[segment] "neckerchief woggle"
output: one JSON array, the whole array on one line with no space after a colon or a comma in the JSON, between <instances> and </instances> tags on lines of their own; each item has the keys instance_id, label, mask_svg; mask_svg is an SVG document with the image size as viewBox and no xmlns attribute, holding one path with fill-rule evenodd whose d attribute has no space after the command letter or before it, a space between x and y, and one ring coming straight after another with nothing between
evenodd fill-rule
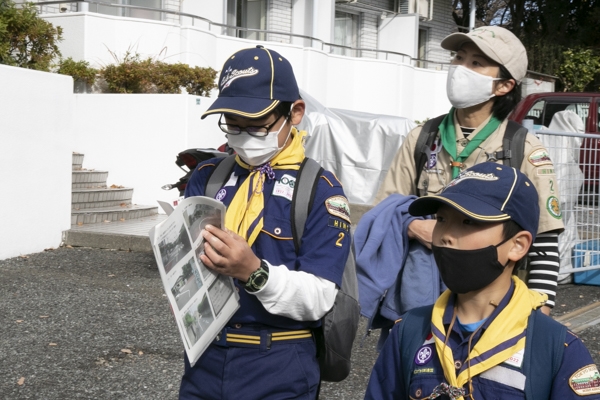
<instances>
[{"instance_id":1,"label":"neckerchief woggle","mask_svg":"<svg viewBox=\"0 0 600 400\"><path fill-rule=\"evenodd\" d=\"M251 171L247 179L241 184L227 210L225 217L225 225L227 229L236 233L245 239L251 247L263 227L264 198L263 193L265 179L275 179L274 169L298 170L305 157L304 148L304 138L307 131L299 131L294 127L291 132L292 142L269 162L262 166L256 168L244 163L240 157L236 156L235 161L242 167Z\"/></svg>"},{"instance_id":2,"label":"neckerchief woggle","mask_svg":"<svg viewBox=\"0 0 600 400\"><path fill-rule=\"evenodd\" d=\"M488 122L476 135L469 139L469 143L462 151L459 156L457 155L456 136L456 132L454 122L454 117L455 109L453 106L442 121L438 129L439 129L443 148L447 151L453 161L462 164L480 144L488 138L500 125L502 121L497 119L493 114ZM452 163L452 179L456 178L460 172L460 167Z\"/></svg>"},{"instance_id":3,"label":"neckerchief woggle","mask_svg":"<svg viewBox=\"0 0 600 400\"><path fill-rule=\"evenodd\" d=\"M515 287L512 297L506 306L490 324L470 352L467 360L462 365L467 366L470 361L470 367L462 369L456 377L455 361L450 347L445 345L446 337L450 333L445 331L443 317L448 301L454 294L447 290L440 296L434 305L432 316L432 331L438 356L443 368L445 377L450 387L461 388L475 376L505 361L517 352L525 348L526 331L528 319L532 311L544 305L548 295L527 289L526 285L519 279L513 276ZM463 396L459 396L454 399L463 400Z\"/></svg>"}]
</instances>

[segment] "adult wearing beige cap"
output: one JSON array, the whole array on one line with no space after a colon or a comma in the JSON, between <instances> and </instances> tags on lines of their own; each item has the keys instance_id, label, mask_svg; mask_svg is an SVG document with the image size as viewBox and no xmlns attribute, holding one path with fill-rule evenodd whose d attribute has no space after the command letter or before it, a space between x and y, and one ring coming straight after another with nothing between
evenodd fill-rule
<instances>
[{"instance_id":1,"label":"adult wearing beige cap","mask_svg":"<svg viewBox=\"0 0 600 400\"><path fill-rule=\"evenodd\" d=\"M447 96L453 106L437 127L437 133L429 149L430 155L418 175L415 157L415 150L422 127L418 127L411 131L397 154L377 195L376 203L393 193L422 196L438 194L461 171L481 162L492 161L502 163L503 139L508 123L508 116L521 99L521 83L527 72L527 57L525 48L517 37L505 28L495 26L477 28L468 33L454 33L445 38L440 46L455 53L448 73L447 84ZM530 288L549 295L543 311L548 314L554 305L559 265L558 244L558 235L563 229L562 215L559 208L558 191L553 165L544 146L533 134L526 134L523 159L520 169L534 184L539 194L540 221L537 237L530 251L530 268L528 282ZM417 240L431 248L431 236L435 220L416 220L408 226L408 237Z\"/></svg>"}]
</instances>

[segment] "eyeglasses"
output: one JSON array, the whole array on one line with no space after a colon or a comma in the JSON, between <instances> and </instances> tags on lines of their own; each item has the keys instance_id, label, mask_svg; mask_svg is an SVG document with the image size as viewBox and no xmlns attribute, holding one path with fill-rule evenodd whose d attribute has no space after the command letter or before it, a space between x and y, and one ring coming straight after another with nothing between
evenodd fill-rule
<instances>
[{"instance_id":1,"label":"eyeglasses","mask_svg":"<svg viewBox=\"0 0 600 400\"><path fill-rule=\"evenodd\" d=\"M284 115L280 115L272 124L263 126L250 126L242 128L242 127L236 125L232 125L225 122L222 122L223 114L222 114L218 123L219 127L224 133L234 135L238 135L242 133L246 133L251 136L258 137L266 137L271 130Z\"/></svg>"}]
</instances>

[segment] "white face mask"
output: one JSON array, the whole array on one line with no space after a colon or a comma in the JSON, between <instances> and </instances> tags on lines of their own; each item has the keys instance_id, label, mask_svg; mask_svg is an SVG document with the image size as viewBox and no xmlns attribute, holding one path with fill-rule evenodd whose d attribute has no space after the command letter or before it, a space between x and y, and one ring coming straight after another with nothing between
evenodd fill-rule
<instances>
[{"instance_id":1,"label":"white face mask","mask_svg":"<svg viewBox=\"0 0 600 400\"><path fill-rule=\"evenodd\" d=\"M460 65L453 65L449 67L447 79L447 95L449 100L454 107L458 109L462 109L480 104L495 96L492 92L494 80L501 80L501 78L493 78L480 74Z\"/></svg>"},{"instance_id":2,"label":"white face mask","mask_svg":"<svg viewBox=\"0 0 600 400\"><path fill-rule=\"evenodd\" d=\"M238 135L234 135L228 134L227 137L229 146L250 166L259 166L265 164L273 158L282 150L290 136L292 128L291 126L283 146L279 149L278 142L278 136L282 128L286 125L287 117L278 131L270 132L265 137L255 137L246 133L242 133Z\"/></svg>"}]
</instances>

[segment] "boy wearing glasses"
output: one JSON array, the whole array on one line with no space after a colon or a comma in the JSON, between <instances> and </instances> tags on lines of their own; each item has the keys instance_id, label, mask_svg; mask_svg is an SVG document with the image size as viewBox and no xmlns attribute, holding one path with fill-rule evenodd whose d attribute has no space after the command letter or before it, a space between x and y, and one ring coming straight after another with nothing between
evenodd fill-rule
<instances>
[{"instance_id":1,"label":"boy wearing glasses","mask_svg":"<svg viewBox=\"0 0 600 400\"><path fill-rule=\"evenodd\" d=\"M491 162L484 162L463 171L440 194L417 199L409 207L409 212L416 217L435 213L437 218L432 237L432 250L443 280L448 288L433 305L411 310L397 322L386 342L375 365L367 388L366 399L575 399L581 397L600 400L600 376L590 354L581 341L563 326L540 311L548 296L529 289L514 274L515 266L526 256L538 230L539 217L538 194L532 182L519 170Z\"/></svg>"},{"instance_id":2,"label":"boy wearing glasses","mask_svg":"<svg viewBox=\"0 0 600 400\"><path fill-rule=\"evenodd\" d=\"M234 53L224 64L219 79L219 96L203 116L220 114L219 126L226 135L228 145L237 153L233 170L214 198L226 204L225 231L208 225L202 233L206 242L201 261L216 272L233 277L240 295L240 308L193 367L185 358L185 370L180 389L180 399L253 399L316 398L320 380L316 349L311 330L319 326L320 320L333 305L350 247L350 220L348 204L340 183L332 173L324 171L318 180L314 200L306 222L300 248L295 250L291 220L291 207L297 173L305 157L303 144L305 133L293 127L302 121L306 105L301 99L291 64L277 52L258 46ZM211 159L200 164L190 179L185 193L185 197L204 195L208 179L222 159Z\"/></svg>"}]
</instances>

